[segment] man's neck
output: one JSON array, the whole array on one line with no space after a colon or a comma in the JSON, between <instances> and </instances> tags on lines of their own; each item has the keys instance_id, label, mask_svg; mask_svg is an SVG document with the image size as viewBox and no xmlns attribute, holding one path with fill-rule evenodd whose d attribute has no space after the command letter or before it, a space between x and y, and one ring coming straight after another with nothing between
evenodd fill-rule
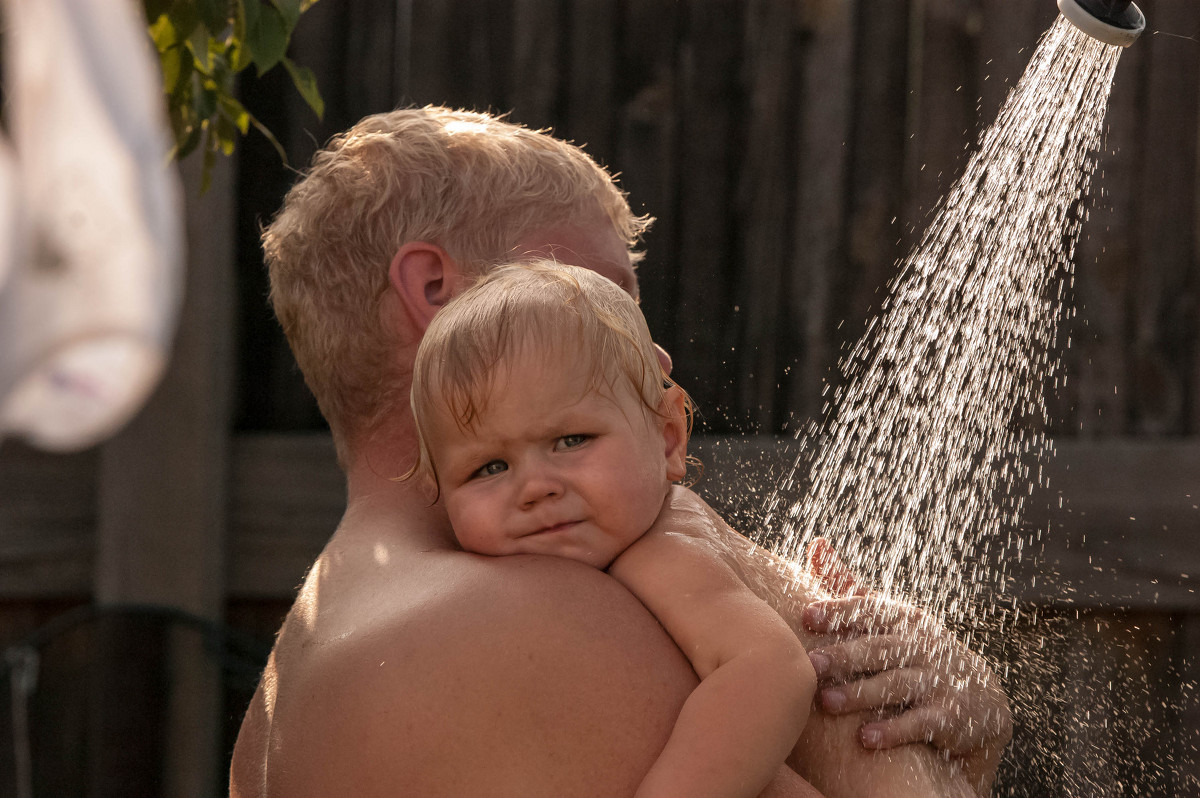
<instances>
[{"instance_id":1,"label":"man's neck","mask_svg":"<svg viewBox=\"0 0 1200 798\"><path fill-rule=\"evenodd\" d=\"M348 532L375 530L402 530L408 542L425 547L447 547L455 545L451 529L440 506L433 506L433 492L417 479L404 479L415 461L417 449L415 431L410 423L376 431L367 439L352 447L347 468L347 507L342 529Z\"/></svg>"}]
</instances>

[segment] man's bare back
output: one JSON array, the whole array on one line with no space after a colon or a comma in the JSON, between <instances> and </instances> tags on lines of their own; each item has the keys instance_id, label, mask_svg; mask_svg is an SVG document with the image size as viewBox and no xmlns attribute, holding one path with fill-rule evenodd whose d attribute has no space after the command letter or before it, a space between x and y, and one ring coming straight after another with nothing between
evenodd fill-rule
<instances>
[{"instance_id":1,"label":"man's bare back","mask_svg":"<svg viewBox=\"0 0 1200 798\"><path fill-rule=\"evenodd\" d=\"M624 588L600 571L553 557L488 558L447 549L414 547L401 535L344 525L312 569L285 624L234 751L232 794L241 798L316 795L438 795L607 796L631 794L667 738L682 703L697 682L689 664L655 620Z\"/></svg>"},{"instance_id":2,"label":"man's bare back","mask_svg":"<svg viewBox=\"0 0 1200 798\"><path fill-rule=\"evenodd\" d=\"M698 682L687 660L649 612L612 577L564 558L528 556L492 558L457 551L442 539L446 521L439 508L410 504L408 514L350 512L310 571L284 625L235 747L231 778L232 798L301 798L305 796L614 796L632 793L668 737L683 703ZM862 750L856 740L858 718L818 715L796 752L797 762L810 758L845 774L857 791L871 782L871 769L886 775L878 754ZM929 751L907 747L886 755L913 778L879 785L870 795L933 795L925 785L938 782ZM797 793L775 786L764 795L804 798L817 793Z\"/></svg>"}]
</instances>

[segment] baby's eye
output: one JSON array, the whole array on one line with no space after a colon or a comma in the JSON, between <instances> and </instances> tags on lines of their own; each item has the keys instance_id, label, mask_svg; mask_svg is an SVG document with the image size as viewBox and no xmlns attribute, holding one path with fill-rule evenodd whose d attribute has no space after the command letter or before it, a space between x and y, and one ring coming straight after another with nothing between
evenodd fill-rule
<instances>
[{"instance_id":1,"label":"baby's eye","mask_svg":"<svg viewBox=\"0 0 1200 798\"><path fill-rule=\"evenodd\" d=\"M502 473L508 469L508 464L501 460L494 460L489 462L476 471L474 477L487 477L496 475Z\"/></svg>"},{"instance_id":2,"label":"baby's eye","mask_svg":"<svg viewBox=\"0 0 1200 798\"><path fill-rule=\"evenodd\" d=\"M592 437L585 434L573 434L564 436L559 439L559 449L570 449L580 446Z\"/></svg>"}]
</instances>

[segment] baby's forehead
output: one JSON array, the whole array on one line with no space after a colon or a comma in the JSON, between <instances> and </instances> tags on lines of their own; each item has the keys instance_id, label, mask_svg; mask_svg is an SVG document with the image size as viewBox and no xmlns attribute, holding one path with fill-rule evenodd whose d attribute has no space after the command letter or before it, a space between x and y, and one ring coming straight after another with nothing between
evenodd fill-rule
<instances>
[{"instance_id":1,"label":"baby's forehead","mask_svg":"<svg viewBox=\"0 0 1200 798\"><path fill-rule=\"evenodd\" d=\"M550 394L559 398L558 407L582 413L595 412L606 406L621 405L637 399L637 392L618 365L604 362L595 352L548 343L525 347L518 356L509 358L507 363L498 364L483 387L486 395L475 400L486 399L488 395L516 393L529 396Z\"/></svg>"},{"instance_id":2,"label":"baby's forehead","mask_svg":"<svg viewBox=\"0 0 1200 798\"><path fill-rule=\"evenodd\" d=\"M500 412L510 412L513 406L529 410L521 425L529 429L543 424L548 428L565 423L574 423L615 409L628 416L643 404L635 387L619 369L605 369L595 358L565 356L528 350L522 357L510 363L502 363L474 385L466 398L471 413L461 413L458 407L443 406L439 414L443 423L453 420L465 433L485 427ZM554 400L547 408L547 398Z\"/></svg>"}]
</instances>

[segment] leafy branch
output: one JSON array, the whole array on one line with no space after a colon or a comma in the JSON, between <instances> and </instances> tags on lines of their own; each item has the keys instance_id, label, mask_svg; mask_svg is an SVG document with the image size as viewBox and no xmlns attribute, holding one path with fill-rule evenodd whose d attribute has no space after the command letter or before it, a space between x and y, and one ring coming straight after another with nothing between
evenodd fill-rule
<instances>
[{"instance_id":1,"label":"leafy branch","mask_svg":"<svg viewBox=\"0 0 1200 798\"><path fill-rule=\"evenodd\" d=\"M204 156L201 191L208 190L217 153L232 154L238 135L246 135L251 125L265 136L287 164L285 151L275 136L234 97L235 75L254 64L259 77L281 63L301 96L320 118L325 108L312 71L290 60L285 53L300 16L318 0L143 0L148 29L159 54L170 122L175 141L172 156L180 160L202 146Z\"/></svg>"}]
</instances>

